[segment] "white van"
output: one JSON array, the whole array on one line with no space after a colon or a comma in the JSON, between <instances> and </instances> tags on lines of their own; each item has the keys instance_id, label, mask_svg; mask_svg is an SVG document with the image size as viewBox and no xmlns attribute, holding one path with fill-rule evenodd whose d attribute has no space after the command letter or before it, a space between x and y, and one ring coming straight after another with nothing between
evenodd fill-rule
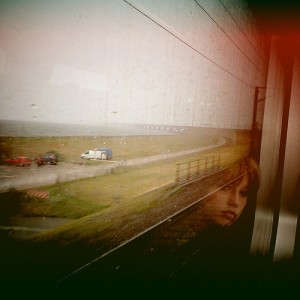
<instances>
[{"instance_id":1,"label":"white van","mask_svg":"<svg viewBox=\"0 0 300 300\"><path fill-rule=\"evenodd\" d=\"M112 153L111 149L107 148L99 148L101 149L89 150L88 150L81 154L81 158L92 159L96 159L107 160L112 158Z\"/></svg>"}]
</instances>

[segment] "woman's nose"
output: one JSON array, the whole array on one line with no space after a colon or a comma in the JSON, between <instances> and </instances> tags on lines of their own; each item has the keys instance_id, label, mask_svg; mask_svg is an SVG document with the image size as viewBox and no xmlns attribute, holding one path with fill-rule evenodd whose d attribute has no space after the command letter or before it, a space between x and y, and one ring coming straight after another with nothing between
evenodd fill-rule
<instances>
[{"instance_id":1,"label":"woman's nose","mask_svg":"<svg viewBox=\"0 0 300 300\"><path fill-rule=\"evenodd\" d=\"M228 203L229 205L234 207L238 207L239 203L239 198L238 193L234 190L230 191L230 192L228 196Z\"/></svg>"}]
</instances>

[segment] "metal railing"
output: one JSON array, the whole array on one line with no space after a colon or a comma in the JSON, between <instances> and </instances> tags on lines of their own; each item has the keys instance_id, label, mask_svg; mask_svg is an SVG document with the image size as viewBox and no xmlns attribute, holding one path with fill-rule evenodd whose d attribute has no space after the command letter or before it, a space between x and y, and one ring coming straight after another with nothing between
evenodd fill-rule
<instances>
[{"instance_id":1,"label":"metal railing","mask_svg":"<svg viewBox=\"0 0 300 300\"><path fill-rule=\"evenodd\" d=\"M221 167L220 162L220 154L203 158L196 160L177 164L176 175L176 183L182 183L180 184L187 182L206 176L220 170Z\"/></svg>"}]
</instances>

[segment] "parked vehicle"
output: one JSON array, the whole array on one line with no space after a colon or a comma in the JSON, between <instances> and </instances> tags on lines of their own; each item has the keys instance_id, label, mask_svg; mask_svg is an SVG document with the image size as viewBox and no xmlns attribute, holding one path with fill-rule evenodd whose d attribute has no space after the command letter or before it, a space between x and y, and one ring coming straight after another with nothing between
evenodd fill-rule
<instances>
[{"instance_id":1,"label":"parked vehicle","mask_svg":"<svg viewBox=\"0 0 300 300\"><path fill-rule=\"evenodd\" d=\"M56 165L58 162L57 156L54 154L44 154L36 158L35 159L36 164L40 166L40 165L49 164Z\"/></svg>"},{"instance_id":2,"label":"parked vehicle","mask_svg":"<svg viewBox=\"0 0 300 300\"><path fill-rule=\"evenodd\" d=\"M24 166L28 166L31 165L32 161L33 160L29 158L24 156L18 156L17 157L10 159L6 159L5 162L7 165Z\"/></svg>"},{"instance_id":3,"label":"parked vehicle","mask_svg":"<svg viewBox=\"0 0 300 300\"><path fill-rule=\"evenodd\" d=\"M88 150L81 154L81 158L92 159L107 160L112 159L112 149L108 148L97 148L99 149L92 150Z\"/></svg>"}]
</instances>

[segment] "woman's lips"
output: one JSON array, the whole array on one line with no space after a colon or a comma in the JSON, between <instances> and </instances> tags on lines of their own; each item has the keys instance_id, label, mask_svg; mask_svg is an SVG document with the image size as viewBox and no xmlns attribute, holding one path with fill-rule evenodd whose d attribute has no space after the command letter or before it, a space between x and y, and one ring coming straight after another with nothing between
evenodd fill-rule
<instances>
[{"instance_id":1,"label":"woman's lips","mask_svg":"<svg viewBox=\"0 0 300 300\"><path fill-rule=\"evenodd\" d=\"M222 214L227 218L232 220L236 218L236 213L233 211L222 211Z\"/></svg>"}]
</instances>

